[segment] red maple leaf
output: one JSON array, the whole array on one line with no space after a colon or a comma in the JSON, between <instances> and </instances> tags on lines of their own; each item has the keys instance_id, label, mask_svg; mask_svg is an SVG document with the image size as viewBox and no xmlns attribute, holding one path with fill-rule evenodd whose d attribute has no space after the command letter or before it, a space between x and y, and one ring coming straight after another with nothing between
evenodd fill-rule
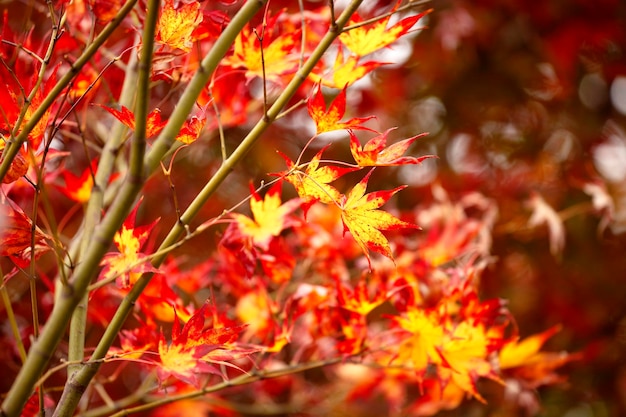
<instances>
[{"instance_id":1,"label":"red maple leaf","mask_svg":"<svg viewBox=\"0 0 626 417\"><path fill-rule=\"evenodd\" d=\"M316 124L317 134L342 129L357 129L375 131L362 125L365 122L375 117L373 116L362 118L353 118L344 122L340 122L345 113L346 107L346 87L343 88L327 108L320 86L318 85L316 93L309 98L307 105L308 112Z\"/></svg>"},{"instance_id":2,"label":"red maple leaf","mask_svg":"<svg viewBox=\"0 0 626 417\"><path fill-rule=\"evenodd\" d=\"M164 128L166 121L161 121L161 113L160 109L156 108L150 112L147 117L146 130L146 137L149 138L156 135ZM135 131L135 117L134 113L124 106L121 106L121 110L118 110L102 105L102 107L114 116L121 122L132 130Z\"/></svg>"},{"instance_id":3,"label":"red maple leaf","mask_svg":"<svg viewBox=\"0 0 626 417\"><path fill-rule=\"evenodd\" d=\"M353 132L349 132L350 136L350 149L353 156L358 165L362 167L373 166L392 166L412 164L419 164L424 160L435 156L429 155L418 157L402 156L414 141L428 134L423 133L396 143L386 147L387 136L391 130L396 128L392 128L377 136L369 141L363 146L361 146L359 140Z\"/></svg>"},{"instance_id":4,"label":"red maple leaf","mask_svg":"<svg viewBox=\"0 0 626 417\"><path fill-rule=\"evenodd\" d=\"M222 375L219 365L221 364L237 368L237 366L227 362L250 355L260 350L259 348L242 346L236 342L246 326L242 325L227 327L219 327L219 323L214 320L213 327L205 329L206 314L209 304L205 304L181 327L178 319L174 320L171 343L167 343L162 333L158 343L158 352L160 360L157 375L162 382L171 376L195 386L200 386L199 375L206 374Z\"/></svg>"}]
</instances>

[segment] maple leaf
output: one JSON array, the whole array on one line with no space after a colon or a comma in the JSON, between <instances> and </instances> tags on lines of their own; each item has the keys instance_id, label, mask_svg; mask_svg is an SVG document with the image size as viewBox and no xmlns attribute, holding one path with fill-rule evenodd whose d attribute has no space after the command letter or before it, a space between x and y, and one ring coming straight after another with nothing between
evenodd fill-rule
<instances>
[{"instance_id":1,"label":"maple leaf","mask_svg":"<svg viewBox=\"0 0 626 417\"><path fill-rule=\"evenodd\" d=\"M512 375L518 380L522 380L527 388L534 389L542 385L555 383L560 381L564 378L555 373L556 368L560 367L570 362L582 358L581 354L572 354L565 352L541 352L539 351L548 339L561 330L561 326L559 324L548 329L541 333L530 336L521 341L516 337L506 343L499 352L499 366L506 375Z\"/></svg>"},{"instance_id":2,"label":"maple leaf","mask_svg":"<svg viewBox=\"0 0 626 417\"><path fill-rule=\"evenodd\" d=\"M157 374L162 383L168 377L173 376L180 380L199 387L200 383L198 376L205 373L222 375L218 365L222 364L239 369L235 365L225 362L247 356L259 351L259 348L238 346L235 342L246 326L242 325L227 327L217 327L214 319L213 328L205 328L207 302L199 310L194 313L181 329L178 319L174 320L171 343L167 343L162 332L158 344L158 350L160 362Z\"/></svg>"},{"instance_id":3,"label":"maple leaf","mask_svg":"<svg viewBox=\"0 0 626 417\"><path fill-rule=\"evenodd\" d=\"M223 60L224 64L236 68L246 68L246 78L264 77L268 81L279 82L281 76L293 72L297 69L300 51L296 48L301 36L300 31L290 31L274 37L274 28L279 26L277 22L280 14L273 17L267 17L267 23L253 31L248 24L239 33L235 41L233 54ZM260 38L262 35L262 43Z\"/></svg>"},{"instance_id":4,"label":"maple leaf","mask_svg":"<svg viewBox=\"0 0 626 417\"><path fill-rule=\"evenodd\" d=\"M391 27L387 28L391 15L370 24L357 27L344 32L339 36L339 40L354 54L358 56L364 56L370 54L391 44L404 35L423 17L432 11L432 8L416 15L403 19ZM363 22L362 17L356 12L350 19L349 26L357 25ZM395 10L400 3L398 2L394 9Z\"/></svg>"},{"instance_id":5,"label":"maple leaf","mask_svg":"<svg viewBox=\"0 0 626 417\"><path fill-rule=\"evenodd\" d=\"M525 365L531 364L541 359L541 354L539 351L547 340L560 331L561 326L556 325L541 333L528 337L520 342L517 336L503 346L499 353L499 364L502 369L514 368Z\"/></svg>"},{"instance_id":6,"label":"maple leaf","mask_svg":"<svg viewBox=\"0 0 626 417\"><path fill-rule=\"evenodd\" d=\"M5 129L8 131L12 131L17 120L19 112L25 104L25 100L15 93L16 90L7 83L4 83L5 91L0 100L2 110L0 120L0 129ZM47 73L45 80L36 91L26 110L21 124L17 134L25 124L29 122L56 83L56 74L59 67L58 64L48 75ZM42 116L34 127L29 133L28 138L28 146L36 152L40 146L51 118L52 108L49 107ZM33 86L37 86L37 74L34 74L30 81Z\"/></svg>"},{"instance_id":7,"label":"maple leaf","mask_svg":"<svg viewBox=\"0 0 626 417\"><path fill-rule=\"evenodd\" d=\"M0 256L8 256L18 267L24 267L28 265L31 259L33 224L30 218L15 203L8 199L0 197ZM34 244L35 258L51 248L45 240L51 238L37 227L34 229Z\"/></svg>"},{"instance_id":8,"label":"maple leaf","mask_svg":"<svg viewBox=\"0 0 626 417\"><path fill-rule=\"evenodd\" d=\"M318 85L316 93L309 98L307 104L308 113L315 122L316 126L316 133L319 134L331 131L343 129L361 129L375 132L376 131L361 125L365 122L375 117L373 116L362 118L353 118L344 122L339 122L345 113L346 107L346 87L343 88L327 108L320 86Z\"/></svg>"},{"instance_id":9,"label":"maple leaf","mask_svg":"<svg viewBox=\"0 0 626 417\"><path fill-rule=\"evenodd\" d=\"M206 123L206 118L194 116L190 119L185 121L185 122L179 133L175 139L180 142L187 144L193 143L199 136Z\"/></svg>"},{"instance_id":10,"label":"maple leaf","mask_svg":"<svg viewBox=\"0 0 626 417\"><path fill-rule=\"evenodd\" d=\"M376 293L370 298L369 289L365 280L361 279L355 287L354 289L347 288L346 284L342 283L338 277L334 277L337 291L337 300L342 308L362 316L366 316L373 310L382 304L388 299L388 295L378 287Z\"/></svg>"},{"instance_id":11,"label":"maple leaf","mask_svg":"<svg viewBox=\"0 0 626 417\"><path fill-rule=\"evenodd\" d=\"M95 159L91 162L90 166L84 170L81 175L77 176L66 170L62 170L62 175L65 181L65 186L60 188L61 191L71 199L79 203L84 203L88 202L90 197L93 186L93 177L97 169L97 159Z\"/></svg>"},{"instance_id":12,"label":"maple leaf","mask_svg":"<svg viewBox=\"0 0 626 417\"><path fill-rule=\"evenodd\" d=\"M485 399L478 393L475 382L481 376L489 377L494 380L501 382L492 364L488 359L488 355L493 351L493 345L485 328L481 323L475 324L467 320L456 325L452 331L446 334L440 348L439 352L443 359L442 365L438 371L440 379L444 381L451 379L455 384L481 402L486 403Z\"/></svg>"},{"instance_id":13,"label":"maple leaf","mask_svg":"<svg viewBox=\"0 0 626 417\"><path fill-rule=\"evenodd\" d=\"M435 156L429 155L418 157L402 156L414 141L428 134L423 133L396 143L385 148L388 135L390 131L396 128L392 128L377 136L369 141L362 147L359 141L355 134L350 131L350 149L353 156L358 165L362 167L373 166L392 166L412 164L419 164L424 160Z\"/></svg>"},{"instance_id":14,"label":"maple leaf","mask_svg":"<svg viewBox=\"0 0 626 417\"><path fill-rule=\"evenodd\" d=\"M323 153L330 145L327 145L316 154L307 165L305 172L303 172L287 157L279 152L286 162L288 170L280 174L286 174L285 179L293 185L302 201L302 207L305 213L311 205L318 201L327 204L336 204L342 199L342 194L334 187L329 184L348 172L358 170L358 168L347 167L329 166L318 167Z\"/></svg>"},{"instance_id":15,"label":"maple leaf","mask_svg":"<svg viewBox=\"0 0 626 417\"><path fill-rule=\"evenodd\" d=\"M343 48L339 48L331 74L332 74L331 80L313 73L309 76L313 81L328 87L341 89L352 84L380 66L385 65L387 63L374 61L363 63L359 63L358 57L350 55L344 60Z\"/></svg>"},{"instance_id":16,"label":"maple leaf","mask_svg":"<svg viewBox=\"0 0 626 417\"><path fill-rule=\"evenodd\" d=\"M401 220L388 213L378 209L384 204L397 192L407 186L401 186L390 190L373 192L365 195L368 181L373 170L370 170L366 176L357 184L343 200L340 205L342 212L341 216L344 226L344 233L349 230L357 243L365 254L371 267L370 250L377 252L393 260L393 256L388 241L380 230L396 230L406 228L419 228L418 226Z\"/></svg>"},{"instance_id":17,"label":"maple leaf","mask_svg":"<svg viewBox=\"0 0 626 417\"><path fill-rule=\"evenodd\" d=\"M146 126L146 137L148 138L157 135L165 126L166 122L161 120L161 113L160 109L156 108L148 114ZM132 130L135 131L135 117L134 113L124 106L121 106L121 110L117 110L103 105L100 106L106 110L114 116L121 122Z\"/></svg>"},{"instance_id":18,"label":"maple leaf","mask_svg":"<svg viewBox=\"0 0 626 417\"><path fill-rule=\"evenodd\" d=\"M397 356L393 360L393 362L397 361L406 366L410 364L416 370L418 378L421 382L429 364L441 364L441 358L438 351L444 339L445 331L443 324L444 320L436 310L426 310L414 307L410 307L403 316L395 316L391 318L400 328L408 332L408 336L401 341L398 346Z\"/></svg>"},{"instance_id":19,"label":"maple leaf","mask_svg":"<svg viewBox=\"0 0 626 417\"><path fill-rule=\"evenodd\" d=\"M245 236L249 237L253 243L262 249L267 250L273 237L278 236L285 229L292 226L295 222L287 216L300 206L300 199L292 199L282 204L281 194L282 181L277 181L262 198L250 184L251 193L250 208L254 219L252 219L242 214L235 213L231 216L236 220L239 231Z\"/></svg>"},{"instance_id":20,"label":"maple leaf","mask_svg":"<svg viewBox=\"0 0 626 417\"><path fill-rule=\"evenodd\" d=\"M193 41L192 34L203 18L198 1L180 2L176 7L173 0L164 0L164 1L157 24L156 41L175 49L178 49L184 52L190 52Z\"/></svg>"},{"instance_id":21,"label":"maple leaf","mask_svg":"<svg viewBox=\"0 0 626 417\"><path fill-rule=\"evenodd\" d=\"M151 231L160 219L157 219L151 223L143 226L135 227L135 220L140 201L131 212L123 224L121 229L114 236L114 243L120 253L107 253L103 258L101 263L104 267L100 274L100 278L105 280L115 278L117 285L121 288L127 288L134 283L141 273L150 272L159 272L159 270L154 268L148 260L146 255L140 252L148 237Z\"/></svg>"}]
</instances>

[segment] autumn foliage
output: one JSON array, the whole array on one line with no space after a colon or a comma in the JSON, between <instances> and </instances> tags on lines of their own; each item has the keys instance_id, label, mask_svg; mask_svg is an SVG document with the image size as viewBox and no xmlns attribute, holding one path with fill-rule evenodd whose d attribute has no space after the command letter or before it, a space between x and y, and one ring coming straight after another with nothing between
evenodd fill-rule
<instances>
[{"instance_id":1,"label":"autumn foliage","mask_svg":"<svg viewBox=\"0 0 626 417\"><path fill-rule=\"evenodd\" d=\"M401 89L393 73L412 66L390 52L400 43L410 44L427 69L434 65L418 40L431 24L452 14L418 1L349 2L96 0L31 2L32 21L21 17L21 6L4 8L0 44L0 79L5 92L0 98L0 201L0 244L4 332L0 342L4 366L2 415L128 415L355 415L428 416L443 411L494 407L532 414L540 410L540 388L568 381L563 368L583 359L584 354L545 347L566 326L558 322L538 328L520 325L507 300L484 283L498 263L492 242L500 236L540 230L552 258L562 257L565 234L563 214L553 209L544 190L524 190L524 202L515 213L506 204L517 198L498 194L535 179L529 170L499 177L508 183L489 197L488 180L470 171L456 184L446 176L419 183L418 178L434 166L474 155L466 141L444 156L435 147L443 134L386 124L403 118L388 98L377 97L376 74L387 74L390 94ZM593 199L584 209L600 218L601 229L617 228L607 183L596 175L578 182Z\"/></svg>"}]
</instances>

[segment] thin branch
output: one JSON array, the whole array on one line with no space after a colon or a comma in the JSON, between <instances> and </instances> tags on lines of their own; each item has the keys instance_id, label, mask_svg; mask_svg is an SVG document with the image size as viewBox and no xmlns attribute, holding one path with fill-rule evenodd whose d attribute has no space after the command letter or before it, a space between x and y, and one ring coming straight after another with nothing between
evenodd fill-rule
<instances>
[{"instance_id":1,"label":"thin branch","mask_svg":"<svg viewBox=\"0 0 626 417\"><path fill-rule=\"evenodd\" d=\"M136 4L137 0L127 0L113 20L108 24L96 38L93 43L89 45L69 70L56 84L46 96L40 105L33 113L28 121L21 128L19 135L12 137L2 154L3 158L0 164L0 180L4 178L8 171L13 160L16 156L20 149L22 144L28 139L28 136L42 118L58 97L70 83L83 66L98 52L99 48L110 36Z\"/></svg>"}]
</instances>

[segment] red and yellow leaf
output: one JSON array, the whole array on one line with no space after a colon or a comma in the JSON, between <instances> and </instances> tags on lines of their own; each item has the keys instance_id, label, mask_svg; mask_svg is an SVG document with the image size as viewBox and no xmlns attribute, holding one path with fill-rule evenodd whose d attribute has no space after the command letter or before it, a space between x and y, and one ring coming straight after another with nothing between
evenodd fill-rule
<instances>
[{"instance_id":1,"label":"red and yellow leaf","mask_svg":"<svg viewBox=\"0 0 626 417\"><path fill-rule=\"evenodd\" d=\"M380 66L384 65L387 63L372 61L363 63L359 63L358 57L351 55L344 59L343 49L339 48L331 73L329 78L320 76L316 74L311 74L310 78L315 82L331 88L342 88L352 84Z\"/></svg>"},{"instance_id":2,"label":"red and yellow leaf","mask_svg":"<svg viewBox=\"0 0 626 417\"><path fill-rule=\"evenodd\" d=\"M13 260L15 264L21 267L27 266L30 261L33 227L31 219L16 204L9 200L0 198L0 256L8 256ZM52 239L36 227L34 232L35 256L39 256L42 253L50 249L46 239Z\"/></svg>"},{"instance_id":3,"label":"red and yellow leaf","mask_svg":"<svg viewBox=\"0 0 626 417\"><path fill-rule=\"evenodd\" d=\"M296 47L301 37L300 31L291 31L275 36L273 27L277 27L277 21L281 14L268 18L267 24L254 30L247 25L239 34L235 41L233 55L224 59L223 63L234 68L246 68L246 78L263 77L270 81L279 81L281 76L296 71L301 51Z\"/></svg>"},{"instance_id":4,"label":"red and yellow leaf","mask_svg":"<svg viewBox=\"0 0 626 417\"><path fill-rule=\"evenodd\" d=\"M150 263L146 254L140 252L154 226L158 223L159 219L157 219L151 223L143 226L135 227L135 219L140 202L131 212L123 224L122 228L114 236L114 243L120 253L107 253L103 258L101 263L104 267L100 274L100 279L111 279L116 278L117 285L121 288L127 288L136 281L141 274L147 272L159 272Z\"/></svg>"},{"instance_id":5,"label":"red and yellow leaf","mask_svg":"<svg viewBox=\"0 0 626 417\"><path fill-rule=\"evenodd\" d=\"M250 202L253 219L241 214L236 213L232 215L237 223L240 233L250 238L255 245L265 250L267 250L273 237L277 236L285 229L293 225L294 221L287 216L300 206L300 199L292 199L282 204L281 195L282 181L277 181L269 190L263 198L251 187L252 196Z\"/></svg>"},{"instance_id":6,"label":"red and yellow leaf","mask_svg":"<svg viewBox=\"0 0 626 417\"><path fill-rule=\"evenodd\" d=\"M350 192L341 204L344 233L349 230L353 237L365 254L371 267L370 250L377 252L393 260L389 242L380 230L395 230L407 228L418 228L418 226L401 220L388 213L378 209L384 204L397 192L406 187L401 186L391 190L373 192L365 195L367 183L372 172L371 170Z\"/></svg>"},{"instance_id":7,"label":"red and yellow leaf","mask_svg":"<svg viewBox=\"0 0 626 417\"><path fill-rule=\"evenodd\" d=\"M147 138L157 135L163 128L167 122L161 120L161 113L160 109L156 108L147 115L146 134ZM134 113L124 106L121 106L121 110L117 110L106 106L100 106L102 107L114 116L121 122L132 130L135 131L135 117Z\"/></svg>"},{"instance_id":8,"label":"red and yellow leaf","mask_svg":"<svg viewBox=\"0 0 626 417\"><path fill-rule=\"evenodd\" d=\"M389 21L391 16L386 17L368 25L360 26L345 32L339 36L340 41L354 54L360 57L367 55L392 44L411 29L422 17L431 12L431 9L403 19L391 27L387 27ZM364 21L357 12L350 20L349 25L356 25ZM398 7L399 2L394 9Z\"/></svg>"},{"instance_id":9,"label":"red and yellow leaf","mask_svg":"<svg viewBox=\"0 0 626 417\"><path fill-rule=\"evenodd\" d=\"M287 163L288 171L286 171L285 179L295 187L302 201L302 207L305 212L314 203L318 201L327 204L336 204L341 201L342 195L336 188L329 184L334 181L346 173L358 170L358 168L333 166L319 166L322 154L327 149L329 145L327 145L318 152L310 161L303 172L288 158L281 154Z\"/></svg>"},{"instance_id":10,"label":"red and yellow leaf","mask_svg":"<svg viewBox=\"0 0 626 417\"><path fill-rule=\"evenodd\" d=\"M373 130L361 125L365 122L375 117L371 116L364 118L353 118L344 122L340 122L345 113L346 107L346 87L343 88L327 108L320 86L318 86L316 93L309 98L307 105L308 112L311 117L316 123L316 131L318 135L326 132L343 129L352 129Z\"/></svg>"},{"instance_id":11,"label":"red and yellow leaf","mask_svg":"<svg viewBox=\"0 0 626 417\"><path fill-rule=\"evenodd\" d=\"M65 186L60 189L63 193L76 202L84 204L89 200L93 186L93 177L95 174L97 167L97 158L91 162L90 167L84 169L81 175L77 176L66 170L62 171L62 175L65 181Z\"/></svg>"},{"instance_id":12,"label":"red and yellow leaf","mask_svg":"<svg viewBox=\"0 0 626 417\"><path fill-rule=\"evenodd\" d=\"M160 362L157 374L162 383L170 376L199 387L200 381L198 377L202 374L213 374L222 375L219 365L222 364L237 368L235 365L230 364L224 361L232 360L251 355L259 350L258 348L242 347L236 343L240 333L245 329L245 325L226 327L219 327L214 320L212 328L205 328L206 314L208 304L204 304L199 310L194 313L181 329L178 319L174 320L171 343L168 344L162 333L158 345L158 350Z\"/></svg>"},{"instance_id":13,"label":"red and yellow leaf","mask_svg":"<svg viewBox=\"0 0 626 417\"><path fill-rule=\"evenodd\" d=\"M164 0L157 26L156 41L175 49L178 49L184 52L190 52L194 40L192 34L203 18L198 1L180 2L175 7L174 0Z\"/></svg>"},{"instance_id":14,"label":"red and yellow leaf","mask_svg":"<svg viewBox=\"0 0 626 417\"><path fill-rule=\"evenodd\" d=\"M373 166L392 166L412 164L419 164L424 160L435 156L429 155L418 157L402 156L414 141L426 135L426 133L419 134L411 138L406 139L386 147L387 136L392 129L388 130L372 139L362 146L354 133L350 132L350 149L353 156L358 165L362 167Z\"/></svg>"},{"instance_id":15,"label":"red and yellow leaf","mask_svg":"<svg viewBox=\"0 0 626 417\"><path fill-rule=\"evenodd\" d=\"M206 123L206 119L194 116L185 122L179 133L176 138L177 141L187 144L193 143L199 136Z\"/></svg>"}]
</instances>

